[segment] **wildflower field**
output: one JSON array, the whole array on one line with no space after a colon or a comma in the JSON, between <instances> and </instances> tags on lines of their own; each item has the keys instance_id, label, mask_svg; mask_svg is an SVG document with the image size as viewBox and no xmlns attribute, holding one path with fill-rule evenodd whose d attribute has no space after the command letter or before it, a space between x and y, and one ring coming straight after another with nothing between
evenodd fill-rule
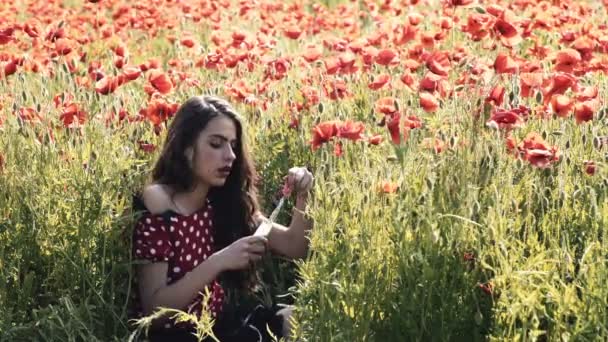
<instances>
[{"instance_id":1,"label":"wildflower field","mask_svg":"<svg viewBox=\"0 0 608 342\"><path fill-rule=\"evenodd\" d=\"M608 1L357 0L349 1L190 0L96 0L3 0L0 4L0 341L124 341L135 334L128 315L134 289L129 239L133 220L131 196L142 187L177 106L192 95L215 94L227 98L245 118L249 143L259 172L260 200L266 213L273 209L283 176L292 165L309 165L316 178L307 213L315 220L308 258L294 263L279 259L264 260L259 299L295 304L296 333L302 341L605 341L608 337L608 130ZM288 225L290 210L284 210L278 221Z\"/></svg>"}]
</instances>

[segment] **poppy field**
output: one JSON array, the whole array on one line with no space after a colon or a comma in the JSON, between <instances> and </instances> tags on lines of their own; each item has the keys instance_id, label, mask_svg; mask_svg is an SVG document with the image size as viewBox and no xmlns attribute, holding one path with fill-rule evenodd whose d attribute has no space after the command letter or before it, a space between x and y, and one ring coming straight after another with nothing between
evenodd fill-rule
<instances>
[{"instance_id":1,"label":"poppy field","mask_svg":"<svg viewBox=\"0 0 608 342\"><path fill-rule=\"evenodd\" d=\"M259 299L295 304L295 334L303 341L598 341L608 339L608 29L608 1L356 0L295 1L245 0L138 1L114 0L3 0L0 6L0 341L123 341L135 335L129 316L134 288L129 239L134 218L130 210L132 195L142 187L163 142L166 129L181 102L194 95L214 94L227 98L244 117L249 145L259 173L259 199L267 215L275 207L286 171L293 165L308 165L316 179L306 213L315 220L308 257L302 261L264 260ZM284 209L278 220L287 226L290 212Z\"/></svg>"}]
</instances>

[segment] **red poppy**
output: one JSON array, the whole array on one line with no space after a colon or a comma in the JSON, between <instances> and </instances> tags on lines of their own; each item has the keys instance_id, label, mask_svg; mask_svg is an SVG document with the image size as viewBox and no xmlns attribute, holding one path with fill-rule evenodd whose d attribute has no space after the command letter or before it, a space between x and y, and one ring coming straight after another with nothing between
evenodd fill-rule
<instances>
[{"instance_id":1,"label":"red poppy","mask_svg":"<svg viewBox=\"0 0 608 342\"><path fill-rule=\"evenodd\" d=\"M551 108L556 115L564 118L568 116L572 110L574 106L574 101L567 96L563 95L553 95L550 104Z\"/></svg>"},{"instance_id":2,"label":"red poppy","mask_svg":"<svg viewBox=\"0 0 608 342\"><path fill-rule=\"evenodd\" d=\"M142 108L139 112L140 116L148 120L155 126L160 126L164 122L174 115L177 111L179 105L176 103L168 103L161 99L156 98L151 100L148 104L146 108Z\"/></svg>"},{"instance_id":3,"label":"red poppy","mask_svg":"<svg viewBox=\"0 0 608 342\"><path fill-rule=\"evenodd\" d=\"M387 115L391 114L397 111L396 102L396 100L392 97L384 97L379 99L375 102L374 107L376 112L381 113Z\"/></svg>"},{"instance_id":4,"label":"red poppy","mask_svg":"<svg viewBox=\"0 0 608 342\"><path fill-rule=\"evenodd\" d=\"M189 36L185 37L180 40L180 44L188 48L193 48L195 45L195 40L191 37L187 37Z\"/></svg>"},{"instance_id":5,"label":"red poppy","mask_svg":"<svg viewBox=\"0 0 608 342\"><path fill-rule=\"evenodd\" d=\"M490 296L492 296L492 295L494 291L492 283L488 282L489 283L482 284L478 284L478 287L486 294Z\"/></svg>"},{"instance_id":6,"label":"red poppy","mask_svg":"<svg viewBox=\"0 0 608 342\"><path fill-rule=\"evenodd\" d=\"M574 70L582 60L580 53L576 50L568 48L558 52L555 59L555 71L566 72L571 74Z\"/></svg>"},{"instance_id":7,"label":"red poppy","mask_svg":"<svg viewBox=\"0 0 608 342\"><path fill-rule=\"evenodd\" d=\"M530 132L520 145L519 149L523 154L523 158L534 166L540 168L548 168L553 163L559 160L560 154L558 147L548 145L538 133Z\"/></svg>"},{"instance_id":8,"label":"red poppy","mask_svg":"<svg viewBox=\"0 0 608 342\"><path fill-rule=\"evenodd\" d=\"M543 79L542 78L542 74L537 72L532 73L520 73L520 96L525 98L526 97L530 97L534 95L532 90L541 88L542 83Z\"/></svg>"},{"instance_id":9,"label":"red poppy","mask_svg":"<svg viewBox=\"0 0 608 342\"><path fill-rule=\"evenodd\" d=\"M439 107L439 103L435 96L434 97L431 93L423 92L419 94L419 96L420 106L427 112L432 112L436 111Z\"/></svg>"},{"instance_id":10,"label":"red poppy","mask_svg":"<svg viewBox=\"0 0 608 342\"><path fill-rule=\"evenodd\" d=\"M122 75L124 75L125 79L129 81L132 81L136 79L141 75L141 71L140 69L136 67L128 66L129 67L124 67L122 70Z\"/></svg>"},{"instance_id":11,"label":"red poppy","mask_svg":"<svg viewBox=\"0 0 608 342\"><path fill-rule=\"evenodd\" d=\"M123 83L121 79L116 77L111 76L107 76L96 82L95 87L95 91L100 94L105 95L112 93Z\"/></svg>"},{"instance_id":12,"label":"red poppy","mask_svg":"<svg viewBox=\"0 0 608 342\"><path fill-rule=\"evenodd\" d=\"M491 91L487 98L485 100L486 103L490 103L495 106L501 106L503 101L505 92L505 88L501 85L496 85Z\"/></svg>"},{"instance_id":13,"label":"red poppy","mask_svg":"<svg viewBox=\"0 0 608 342\"><path fill-rule=\"evenodd\" d=\"M586 174L592 176L596 173L597 168L595 162L593 161L584 161L585 171Z\"/></svg>"},{"instance_id":14,"label":"red poppy","mask_svg":"<svg viewBox=\"0 0 608 342\"><path fill-rule=\"evenodd\" d=\"M513 25L506 21L502 19L497 19L494 26L494 31L503 45L507 47L512 47L516 45L522 41L522 37L519 34L517 30Z\"/></svg>"},{"instance_id":15,"label":"red poppy","mask_svg":"<svg viewBox=\"0 0 608 342\"><path fill-rule=\"evenodd\" d=\"M18 110L18 115L21 120L25 122L39 123L42 121L42 117L40 115L34 108L28 107L23 107Z\"/></svg>"},{"instance_id":16,"label":"red poppy","mask_svg":"<svg viewBox=\"0 0 608 342\"><path fill-rule=\"evenodd\" d=\"M86 122L87 116L86 112L80 109L76 103L69 102L65 105L60 116L60 119L65 127L70 127L82 125Z\"/></svg>"},{"instance_id":17,"label":"red poppy","mask_svg":"<svg viewBox=\"0 0 608 342\"><path fill-rule=\"evenodd\" d=\"M152 69L149 73L148 78L151 84L156 90L162 94L166 94L170 93L173 88L173 85L169 77L165 73L160 70L156 69Z\"/></svg>"},{"instance_id":18,"label":"red poppy","mask_svg":"<svg viewBox=\"0 0 608 342\"><path fill-rule=\"evenodd\" d=\"M590 100L588 101L580 102L575 105L574 112L575 119L577 124L579 124L583 122L587 122L592 120L595 112L597 110L598 104L597 100Z\"/></svg>"},{"instance_id":19,"label":"red poppy","mask_svg":"<svg viewBox=\"0 0 608 342\"><path fill-rule=\"evenodd\" d=\"M73 49L73 44L71 40L64 38L60 38L55 41L55 50L58 54L62 55L66 55L70 53Z\"/></svg>"},{"instance_id":20,"label":"red poppy","mask_svg":"<svg viewBox=\"0 0 608 342\"><path fill-rule=\"evenodd\" d=\"M383 181L380 187L381 191L384 193L394 193L398 190L399 186L396 183L388 181Z\"/></svg>"},{"instance_id":21,"label":"red poppy","mask_svg":"<svg viewBox=\"0 0 608 342\"><path fill-rule=\"evenodd\" d=\"M17 71L17 62L13 59L7 62L0 62L0 71L2 72L0 75L0 80L3 76L5 77L9 76L13 74Z\"/></svg>"},{"instance_id":22,"label":"red poppy","mask_svg":"<svg viewBox=\"0 0 608 342\"><path fill-rule=\"evenodd\" d=\"M15 38L13 37L14 29L15 28L10 27L9 28L1 29L0 30L0 45L4 45L9 43L12 42Z\"/></svg>"},{"instance_id":23,"label":"red poppy","mask_svg":"<svg viewBox=\"0 0 608 342\"><path fill-rule=\"evenodd\" d=\"M336 141L334 144L334 155L339 157L343 155L343 147L341 142L340 141Z\"/></svg>"},{"instance_id":24,"label":"red poppy","mask_svg":"<svg viewBox=\"0 0 608 342\"><path fill-rule=\"evenodd\" d=\"M371 145L379 145L383 140L383 139L382 135L378 134L373 136L372 136L367 139L368 143Z\"/></svg>"},{"instance_id":25,"label":"red poppy","mask_svg":"<svg viewBox=\"0 0 608 342\"><path fill-rule=\"evenodd\" d=\"M143 151L147 153L151 153L155 151L156 147L154 144L147 143L143 141L138 141L139 148Z\"/></svg>"},{"instance_id":26,"label":"red poppy","mask_svg":"<svg viewBox=\"0 0 608 342\"><path fill-rule=\"evenodd\" d=\"M348 90L344 81L340 79L334 80L328 80L325 84L325 90L326 94L330 99L335 100L341 99L350 96L350 92Z\"/></svg>"},{"instance_id":27,"label":"red poppy","mask_svg":"<svg viewBox=\"0 0 608 342\"><path fill-rule=\"evenodd\" d=\"M314 127L312 131L313 135L312 137L311 144L313 151L319 148L323 144L327 142L332 138L338 134L338 125L340 122L336 120L331 120L333 121L328 121L320 123Z\"/></svg>"},{"instance_id":28,"label":"red poppy","mask_svg":"<svg viewBox=\"0 0 608 342\"><path fill-rule=\"evenodd\" d=\"M389 83L391 79L390 75L386 74L381 74L376 77L373 81L368 84L368 87L373 90L377 90L383 87L388 83Z\"/></svg>"},{"instance_id":29,"label":"red poppy","mask_svg":"<svg viewBox=\"0 0 608 342\"><path fill-rule=\"evenodd\" d=\"M397 111L393 111L388 118L387 127L388 130L391 137L392 143L396 145L400 145L401 143L401 134L400 130L401 126L401 113Z\"/></svg>"},{"instance_id":30,"label":"red poppy","mask_svg":"<svg viewBox=\"0 0 608 342\"><path fill-rule=\"evenodd\" d=\"M322 48L318 46L314 45L308 45L306 49L302 55L302 56L307 62L311 63L319 59L323 52Z\"/></svg>"},{"instance_id":31,"label":"red poppy","mask_svg":"<svg viewBox=\"0 0 608 342\"><path fill-rule=\"evenodd\" d=\"M486 123L487 126L492 128L499 129L504 129L508 131L523 126L524 120L517 111L498 108L496 108L492 113L491 117Z\"/></svg>"},{"instance_id":32,"label":"red poppy","mask_svg":"<svg viewBox=\"0 0 608 342\"><path fill-rule=\"evenodd\" d=\"M426 65L429 70L435 74L442 76L448 76L449 72L451 68L449 57L447 52L439 51L432 54L426 61Z\"/></svg>"},{"instance_id":33,"label":"red poppy","mask_svg":"<svg viewBox=\"0 0 608 342\"><path fill-rule=\"evenodd\" d=\"M445 150L445 143L441 139L435 138L424 138L421 143L423 147L430 149L433 149L434 152L438 154Z\"/></svg>"},{"instance_id":34,"label":"red poppy","mask_svg":"<svg viewBox=\"0 0 608 342\"><path fill-rule=\"evenodd\" d=\"M303 30L297 26L295 25L290 25L284 32L286 37L296 40L302 35Z\"/></svg>"},{"instance_id":35,"label":"red poppy","mask_svg":"<svg viewBox=\"0 0 608 342\"><path fill-rule=\"evenodd\" d=\"M572 74L564 73L559 73L544 82L545 84L542 90L545 103L548 103L554 94L564 94L567 90L572 88L574 91L578 90L577 80Z\"/></svg>"},{"instance_id":36,"label":"red poppy","mask_svg":"<svg viewBox=\"0 0 608 342\"><path fill-rule=\"evenodd\" d=\"M384 49L379 51L376 57L375 62L380 65L387 66L393 64L394 64L395 60L396 60L397 54L394 50L390 49Z\"/></svg>"},{"instance_id":37,"label":"red poppy","mask_svg":"<svg viewBox=\"0 0 608 342\"><path fill-rule=\"evenodd\" d=\"M508 74L512 74L517 72L518 68L518 64L509 56L502 53L499 53L496 58L494 64L494 68L496 73L503 74L503 73Z\"/></svg>"},{"instance_id":38,"label":"red poppy","mask_svg":"<svg viewBox=\"0 0 608 342\"><path fill-rule=\"evenodd\" d=\"M341 123L337 125L338 133L337 131L337 136L343 138L355 141L361 139L361 135L365 128L364 124L361 122L353 122L349 120L348 121Z\"/></svg>"},{"instance_id":39,"label":"red poppy","mask_svg":"<svg viewBox=\"0 0 608 342\"><path fill-rule=\"evenodd\" d=\"M312 106L318 104L320 101L320 95L319 90L310 86L303 86L299 91L303 94L302 95L306 101L306 105L308 106Z\"/></svg>"}]
</instances>

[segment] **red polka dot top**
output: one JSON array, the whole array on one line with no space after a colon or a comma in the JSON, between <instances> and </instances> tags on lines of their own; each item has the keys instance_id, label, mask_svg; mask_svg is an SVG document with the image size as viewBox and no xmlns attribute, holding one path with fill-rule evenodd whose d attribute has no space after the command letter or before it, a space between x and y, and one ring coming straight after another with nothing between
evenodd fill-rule
<instances>
[{"instance_id":1,"label":"red polka dot top","mask_svg":"<svg viewBox=\"0 0 608 342\"><path fill-rule=\"evenodd\" d=\"M168 262L166 281L168 285L177 281L204 261L215 251L214 246L212 212L213 208L208 198L203 207L190 215L181 215L169 210L170 215L164 215L160 214L154 215L146 211L136 224L133 235L133 255L136 260L147 260L153 262ZM211 294L208 307L213 317L217 317L221 311L224 298L224 291L215 279L209 286ZM186 311L192 313L201 314L203 295L201 294L190 304Z\"/></svg>"}]
</instances>

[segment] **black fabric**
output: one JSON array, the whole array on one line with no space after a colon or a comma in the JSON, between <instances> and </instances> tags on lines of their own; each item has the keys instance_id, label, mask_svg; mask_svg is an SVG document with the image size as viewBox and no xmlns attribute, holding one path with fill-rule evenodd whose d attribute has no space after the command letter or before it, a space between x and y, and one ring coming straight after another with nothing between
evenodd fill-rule
<instances>
[{"instance_id":1,"label":"black fabric","mask_svg":"<svg viewBox=\"0 0 608 342\"><path fill-rule=\"evenodd\" d=\"M270 308L258 304L250 313L234 312L224 312L215 324L213 330L216 337L223 342L269 342L273 340L268 330L278 339L282 337L283 318L276 313L283 307L277 305ZM174 328L155 331L151 331L148 337L151 342L160 342L167 341L184 342L197 341L196 337L192 334L193 329L181 329ZM210 337L203 340L206 341L214 341Z\"/></svg>"},{"instance_id":2,"label":"black fabric","mask_svg":"<svg viewBox=\"0 0 608 342\"><path fill-rule=\"evenodd\" d=\"M148 212L148 210L143 200L140 195L136 194L137 195L133 195L132 202L132 206L133 212ZM170 224L170 220L172 216L176 215L176 212L170 209L165 210L161 215L164 219L165 223Z\"/></svg>"}]
</instances>

